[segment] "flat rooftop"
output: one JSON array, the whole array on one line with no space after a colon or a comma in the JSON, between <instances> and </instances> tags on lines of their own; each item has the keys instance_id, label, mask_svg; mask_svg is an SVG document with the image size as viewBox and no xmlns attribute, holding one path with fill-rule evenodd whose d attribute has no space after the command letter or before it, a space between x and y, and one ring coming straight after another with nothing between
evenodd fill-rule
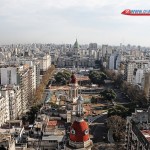
<instances>
[{"instance_id":1,"label":"flat rooftop","mask_svg":"<svg viewBox=\"0 0 150 150\"><path fill-rule=\"evenodd\" d=\"M7 133L12 134L18 131L18 132L22 131L20 130L24 128L19 127L15 128L17 127L13 128L9 128L11 129L7 128L0 128L0 134L9 134Z\"/></svg>"},{"instance_id":2,"label":"flat rooftop","mask_svg":"<svg viewBox=\"0 0 150 150\"><path fill-rule=\"evenodd\" d=\"M42 137L42 141L56 141L61 142L63 140L64 136L65 135L51 135L49 136L44 136Z\"/></svg>"}]
</instances>

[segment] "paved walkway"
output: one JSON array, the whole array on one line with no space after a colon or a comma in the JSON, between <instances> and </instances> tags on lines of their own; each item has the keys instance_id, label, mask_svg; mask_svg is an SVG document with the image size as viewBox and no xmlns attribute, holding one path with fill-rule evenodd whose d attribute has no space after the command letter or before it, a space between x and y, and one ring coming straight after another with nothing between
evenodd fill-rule
<instances>
[{"instance_id":1,"label":"paved walkway","mask_svg":"<svg viewBox=\"0 0 150 150\"><path fill-rule=\"evenodd\" d=\"M107 111L105 112L104 112L101 114L93 117L91 116L88 117L88 121L89 125L99 118L108 113Z\"/></svg>"}]
</instances>

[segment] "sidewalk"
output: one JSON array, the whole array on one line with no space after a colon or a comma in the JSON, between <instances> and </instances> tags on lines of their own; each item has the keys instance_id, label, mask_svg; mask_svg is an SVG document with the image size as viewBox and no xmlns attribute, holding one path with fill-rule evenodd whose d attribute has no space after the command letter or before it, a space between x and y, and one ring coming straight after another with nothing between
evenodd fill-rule
<instances>
[{"instance_id":1,"label":"sidewalk","mask_svg":"<svg viewBox=\"0 0 150 150\"><path fill-rule=\"evenodd\" d=\"M108 136L108 140L110 143L114 143L113 135L111 134L113 134L111 129L108 130L107 138Z\"/></svg>"}]
</instances>

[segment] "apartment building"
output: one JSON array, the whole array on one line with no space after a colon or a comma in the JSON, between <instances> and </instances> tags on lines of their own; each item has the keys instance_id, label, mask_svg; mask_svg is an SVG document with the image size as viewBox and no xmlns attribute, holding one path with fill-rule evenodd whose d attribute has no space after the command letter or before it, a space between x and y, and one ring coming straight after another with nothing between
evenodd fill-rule
<instances>
[{"instance_id":1,"label":"apartment building","mask_svg":"<svg viewBox=\"0 0 150 150\"><path fill-rule=\"evenodd\" d=\"M141 109L135 110L135 114L134 112L131 117L127 117L126 130L126 149L129 150L149 150L150 148L150 108L147 110Z\"/></svg>"},{"instance_id":2,"label":"apartment building","mask_svg":"<svg viewBox=\"0 0 150 150\"><path fill-rule=\"evenodd\" d=\"M40 71L43 76L44 71L45 73L51 65L51 56L48 54L43 53L39 55L40 65Z\"/></svg>"},{"instance_id":3,"label":"apartment building","mask_svg":"<svg viewBox=\"0 0 150 150\"><path fill-rule=\"evenodd\" d=\"M135 79L136 73L140 73L142 71L139 71L137 72L138 69L144 69L149 68L150 62L149 64L149 60L130 60L125 62L124 78L127 82L131 83L135 83L133 82L136 81ZM137 78L136 79L139 77L137 75Z\"/></svg>"},{"instance_id":4,"label":"apartment building","mask_svg":"<svg viewBox=\"0 0 150 150\"><path fill-rule=\"evenodd\" d=\"M0 118L0 127L6 122L8 118L6 112L6 101L5 96L4 98L1 94L0 101L0 115L1 113Z\"/></svg>"},{"instance_id":5,"label":"apartment building","mask_svg":"<svg viewBox=\"0 0 150 150\"><path fill-rule=\"evenodd\" d=\"M8 85L18 85L20 87L21 95L21 99L22 113L26 112L30 105L30 102L32 98L33 93L35 86L35 82L34 82L36 78L34 79L33 80L35 74L33 68L28 65L29 64L25 64L21 66L3 66L0 68L1 76L1 85L5 86ZM12 94L13 96L13 93Z\"/></svg>"},{"instance_id":6,"label":"apartment building","mask_svg":"<svg viewBox=\"0 0 150 150\"><path fill-rule=\"evenodd\" d=\"M6 86L1 86L0 88L0 92L3 99L3 111L6 113L2 113L2 117L1 115L2 119L4 115L5 117L3 118L5 118L3 122L3 123L7 121L5 120L10 120L17 119L20 115L22 113L21 98L21 91L19 87L20 86L10 85L4 85Z\"/></svg>"},{"instance_id":7,"label":"apartment building","mask_svg":"<svg viewBox=\"0 0 150 150\"><path fill-rule=\"evenodd\" d=\"M27 65L25 65L21 67L20 68L18 72L19 79L19 83L21 90L21 98L22 108L22 112L25 113L28 109L30 106L33 92L33 88L32 75L32 68L31 68Z\"/></svg>"},{"instance_id":8,"label":"apartment building","mask_svg":"<svg viewBox=\"0 0 150 150\"><path fill-rule=\"evenodd\" d=\"M147 100L150 101L150 72L145 72L144 77L143 85L143 89L146 95Z\"/></svg>"}]
</instances>

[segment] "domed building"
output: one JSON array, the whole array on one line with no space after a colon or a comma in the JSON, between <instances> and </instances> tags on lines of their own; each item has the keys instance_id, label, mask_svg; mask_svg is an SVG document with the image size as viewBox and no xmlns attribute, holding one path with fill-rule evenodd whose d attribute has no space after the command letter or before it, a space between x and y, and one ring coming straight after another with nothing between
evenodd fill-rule
<instances>
[{"instance_id":1,"label":"domed building","mask_svg":"<svg viewBox=\"0 0 150 150\"><path fill-rule=\"evenodd\" d=\"M84 67L94 67L95 65L95 61L96 59L94 55L90 55L90 53L88 49L84 49L81 47L80 47L78 42L77 39L76 40L73 46L68 49L64 49L66 50L60 55L58 60L57 62L57 66L61 68L66 68L79 67L83 68Z\"/></svg>"},{"instance_id":2,"label":"domed building","mask_svg":"<svg viewBox=\"0 0 150 150\"><path fill-rule=\"evenodd\" d=\"M77 100L77 109L76 118L75 120L72 124L70 129L69 140L66 145L66 148L64 149L69 150L75 149L78 150L91 150L91 148L93 144L94 143L90 140L89 129L88 123L83 119L83 109L82 105L83 103L83 99L80 95Z\"/></svg>"},{"instance_id":3,"label":"domed building","mask_svg":"<svg viewBox=\"0 0 150 150\"><path fill-rule=\"evenodd\" d=\"M73 53L74 55L78 55L79 51L79 45L77 39L76 40L73 47Z\"/></svg>"}]
</instances>

